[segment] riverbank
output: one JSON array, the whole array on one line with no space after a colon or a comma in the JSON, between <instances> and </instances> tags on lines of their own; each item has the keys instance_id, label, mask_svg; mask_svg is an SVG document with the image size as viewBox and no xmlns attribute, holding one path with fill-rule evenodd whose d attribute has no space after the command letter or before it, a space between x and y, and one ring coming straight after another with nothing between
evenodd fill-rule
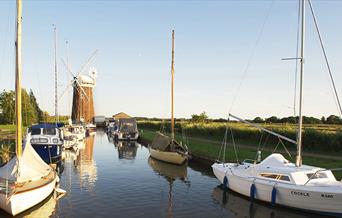
<instances>
[{"instance_id":1,"label":"riverbank","mask_svg":"<svg viewBox=\"0 0 342 218\"><path fill-rule=\"evenodd\" d=\"M189 148L192 158L192 159L209 164L207 165L214 163L218 159L218 155L220 151L221 147L221 142L210 138L206 139L193 137L188 137L188 141L187 145ZM322 167L329 169L342 167L342 157L335 155L335 156L328 153L310 153L306 152L308 153L303 153L303 160L304 164ZM233 147L230 143L226 149L225 156L225 160L228 162L233 162L242 161L246 159L256 159L257 146L252 146L240 144L236 145L236 155ZM150 144L154 136L155 132L149 130L143 129L140 134L140 139L141 143L146 144ZM276 152L284 155L288 159L293 163L295 159L294 149L290 150L291 158L287 153L283 148L284 147L279 146ZM265 158L274 151L269 148L264 148L262 152L262 158ZM342 179L342 172L336 172L335 175L338 180ZM177 136L177 140L181 140L181 138Z\"/></svg>"}]
</instances>

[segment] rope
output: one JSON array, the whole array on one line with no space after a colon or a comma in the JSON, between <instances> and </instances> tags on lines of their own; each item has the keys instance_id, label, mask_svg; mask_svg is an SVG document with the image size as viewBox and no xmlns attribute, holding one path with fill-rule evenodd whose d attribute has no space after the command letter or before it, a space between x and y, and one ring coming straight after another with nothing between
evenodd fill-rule
<instances>
[{"instance_id":1,"label":"rope","mask_svg":"<svg viewBox=\"0 0 342 218\"><path fill-rule=\"evenodd\" d=\"M278 143L275 148L272 152L273 153L276 151L280 143L280 141L278 141Z\"/></svg>"},{"instance_id":2,"label":"rope","mask_svg":"<svg viewBox=\"0 0 342 218\"><path fill-rule=\"evenodd\" d=\"M232 141L234 149L236 159L237 163L239 163L237 151L235 142L233 132L231 127L230 129L231 131Z\"/></svg>"},{"instance_id":3,"label":"rope","mask_svg":"<svg viewBox=\"0 0 342 218\"><path fill-rule=\"evenodd\" d=\"M282 141L280 138L279 140L282 145L284 149L291 159L293 162L293 159L290 153L283 142Z\"/></svg>"},{"instance_id":4,"label":"rope","mask_svg":"<svg viewBox=\"0 0 342 218\"><path fill-rule=\"evenodd\" d=\"M231 112L236 100L237 100L238 94L241 88L247 74L250 67L252 61L255 55L255 52L258 45L260 41L264 31L266 25L266 21L267 21L271 11L274 1L275 0L272 0L264 18L263 23L261 27L261 29L258 35L251 53L249 57L246 65L240 82L236 90L231 106L229 110L229 114Z\"/></svg>"},{"instance_id":5,"label":"rope","mask_svg":"<svg viewBox=\"0 0 342 218\"><path fill-rule=\"evenodd\" d=\"M342 118L342 107L339 98L338 94L333 77L330 66L328 60L326 52L321 35L319 29L318 25L313 9L311 2L311 0L308 0L308 1L315 26L317 32L321 47L324 57L325 61L329 74L333 88L336 100L338 105L340 115Z\"/></svg>"}]
</instances>

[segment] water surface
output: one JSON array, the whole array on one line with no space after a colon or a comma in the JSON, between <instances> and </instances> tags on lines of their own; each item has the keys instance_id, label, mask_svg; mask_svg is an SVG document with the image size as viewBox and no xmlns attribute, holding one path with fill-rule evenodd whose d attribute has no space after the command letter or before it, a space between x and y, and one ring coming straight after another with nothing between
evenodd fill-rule
<instances>
[{"instance_id":1,"label":"water surface","mask_svg":"<svg viewBox=\"0 0 342 218\"><path fill-rule=\"evenodd\" d=\"M61 180L60 187L66 190L68 194L57 200L54 194L38 206L17 217L130 217L224 217L228 218L243 217L292 217L296 218L315 217L316 215L299 212L284 208L273 208L260 203L251 204L249 200L234 193L224 191L219 187L219 183L212 173L210 166L192 162L182 166L177 166L158 161L149 157L148 149L137 143L120 143L116 144L102 132L97 132L95 136L89 136L78 151L71 150L65 152L64 169L60 176ZM10 217L4 213L0 211L0 217Z\"/></svg>"}]
</instances>

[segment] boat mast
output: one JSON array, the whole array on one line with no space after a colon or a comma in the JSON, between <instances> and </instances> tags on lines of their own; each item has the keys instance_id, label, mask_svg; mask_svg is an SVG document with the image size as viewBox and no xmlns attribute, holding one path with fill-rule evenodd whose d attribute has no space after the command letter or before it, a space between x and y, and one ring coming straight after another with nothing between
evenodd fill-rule
<instances>
[{"instance_id":1,"label":"boat mast","mask_svg":"<svg viewBox=\"0 0 342 218\"><path fill-rule=\"evenodd\" d=\"M174 30L172 30L172 54L171 71L172 78L171 87L171 137L172 143L174 140Z\"/></svg>"},{"instance_id":2,"label":"boat mast","mask_svg":"<svg viewBox=\"0 0 342 218\"><path fill-rule=\"evenodd\" d=\"M53 24L54 28L54 67L55 83L55 122L57 122L59 121L58 116L58 100L57 93L58 95L57 84L57 32L55 24L54 26Z\"/></svg>"},{"instance_id":3,"label":"boat mast","mask_svg":"<svg viewBox=\"0 0 342 218\"><path fill-rule=\"evenodd\" d=\"M17 13L16 34L16 44L15 42L16 50L16 73L15 77L16 81L15 88L16 95L15 98L16 120L16 153L18 160L20 160L22 153L22 121L21 100L21 73L22 69L21 65L22 61L21 56L21 50L22 42L21 38L22 34L22 0L17 0Z\"/></svg>"},{"instance_id":4,"label":"boat mast","mask_svg":"<svg viewBox=\"0 0 342 218\"><path fill-rule=\"evenodd\" d=\"M302 147L302 129L303 123L302 116L303 96L303 86L304 66L304 50L305 30L305 0L301 0L301 43L300 70L300 86L299 107L299 122L297 142L297 150L296 163L296 167L300 167L302 164L302 157L301 153Z\"/></svg>"}]
</instances>

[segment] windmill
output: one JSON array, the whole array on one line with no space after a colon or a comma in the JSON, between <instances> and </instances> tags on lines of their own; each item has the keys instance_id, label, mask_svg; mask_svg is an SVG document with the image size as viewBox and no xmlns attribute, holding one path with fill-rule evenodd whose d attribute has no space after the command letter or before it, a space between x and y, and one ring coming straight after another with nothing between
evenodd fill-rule
<instances>
[{"instance_id":1,"label":"windmill","mask_svg":"<svg viewBox=\"0 0 342 218\"><path fill-rule=\"evenodd\" d=\"M71 81L67 86L60 98L62 98L67 91L71 88L73 89L73 99L71 117L72 122L80 122L91 123L93 119L94 115L94 106L93 93L93 89L95 85L97 76L97 70L93 67L88 67L89 71L88 74L84 74L85 69L87 68L94 59L97 52L96 49L81 67L79 71L75 75L72 71L69 65L62 58L62 61L65 67L67 72L71 75L73 79Z\"/></svg>"}]
</instances>

